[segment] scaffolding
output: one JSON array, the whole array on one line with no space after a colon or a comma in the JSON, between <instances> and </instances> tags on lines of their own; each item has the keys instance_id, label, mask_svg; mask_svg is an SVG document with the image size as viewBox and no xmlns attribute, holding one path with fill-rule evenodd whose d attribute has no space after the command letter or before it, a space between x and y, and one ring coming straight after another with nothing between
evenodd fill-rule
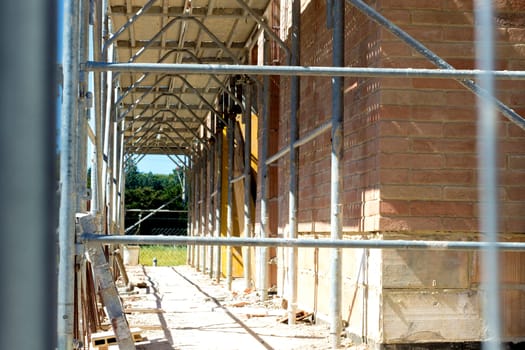
<instances>
[{"instance_id":1,"label":"scaffolding","mask_svg":"<svg viewBox=\"0 0 525 350\"><path fill-rule=\"evenodd\" d=\"M79 326L83 302L79 288L94 294L85 275L84 248L93 258L92 267L101 280L107 282L103 246L125 244L188 244L188 263L218 281L224 275L230 289L233 277L232 247L241 247L246 287L255 279L260 297L265 300L268 294L268 248L274 247L286 248L287 269L288 319L293 323L297 309L297 248L304 247L331 249L330 324L331 344L334 349L340 346L342 291L342 249L364 248L383 249L483 250L483 287L487 294L483 315L489 332L485 341L488 349L499 349L502 337L499 303L498 251L524 251L525 243L500 241L498 234L497 123L496 110L524 130L525 119L494 96L494 80L525 80L525 71L495 70L492 0L476 1L476 69L456 69L362 0L331 0L327 2L329 27L332 33L332 67L300 66L301 1L291 0L290 45L277 34L271 20L273 2L266 0L228 0L219 5L214 1L184 1L65 0L62 67L63 85L60 137L60 195L58 245L58 300L56 311L49 309L49 294L38 297L43 316L56 315L58 349L70 350L90 331ZM485 238L485 242L397 240L343 240L342 204L344 98L344 77L391 77L421 79L453 79L478 96L478 151L480 162L480 230ZM187 237L125 236L124 217L125 162L147 154L166 154L184 169L189 187L189 233ZM46 170L41 183L28 178L28 193L42 193L42 203L28 212L19 208L14 216L13 231L38 232L40 226L51 227L53 214L42 215L42 209L50 210L45 200L53 197L51 172L37 160L53 158L53 139L48 135L54 116L48 111L46 123L37 117L41 109L50 110L48 88L54 80L48 73L29 89L41 103L32 106L30 122L44 126L32 128L17 125L2 128L7 145L16 144L13 138L30 135L36 147L15 147L16 159L27 159L35 168L15 167L16 176L32 177L33 172ZM331 130L330 165L330 239L300 239L297 230L298 179L298 149ZM437 69L345 67L344 28L345 4L349 4L414 49L434 65ZM298 120L300 85L299 77L331 77L331 118L299 137ZM269 155L270 76L289 76L290 132L287 146ZM288 230L284 238L272 238L268 205L268 168L288 156ZM259 229L255 230L252 159L252 121L257 116L262 137L259 158ZM38 236L38 246L46 246L49 253L42 257L40 249L20 266L28 267L42 266L41 275L48 276L55 271L42 265L42 259L54 267L53 230L49 229L48 236ZM122 349L134 348L119 305L109 303L118 322L114 329ZM242 214L242 237L234 237L234 186L241 183L243 189ZM39 17L37 8L27 39L49 27L40 15L50 10L43 7ZM89 142L93 151L91 193L85 188ZM28 113L15 100L6 102L9 114L17 116ZM9 83L32 80L22 64L15 67L18 76ZM27 204L7 196L5 207L18 208ZM281 52L285 65L276 66L271 55L276 49ZM258 65L251 64L254 47L263 53ZM25 341L53 342L48 333ZM90 224L82 227L87 205L90 200ZM45 72L53 63L30 62ZM33 345L21 346L17 338L17 344L1 348L37 348ZM8 10L3 14L5 22L15 25ZM15 177L6 172L6 191ZM105 301L115 299L109 284ZM23 57L37 57L33 50L19 54ZM6 249L6 261L19 259ZM36 217L36 226L26 220L27 214ZM251 275L252 260L256 261L256 277ZM13 88L9 84L2 89L6 94ZM45 51L52 57L52 44ZM94 91L89 91L90 76ZM256 247L254 257L250 247ZM30 325L35 331L39 324Z\"/></svg>"}]
</instances>

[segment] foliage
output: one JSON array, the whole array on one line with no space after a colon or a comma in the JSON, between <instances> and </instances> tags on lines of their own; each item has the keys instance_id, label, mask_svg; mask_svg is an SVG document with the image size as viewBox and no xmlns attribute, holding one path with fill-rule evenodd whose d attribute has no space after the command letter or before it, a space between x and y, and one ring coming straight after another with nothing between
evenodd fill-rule
<instances>
[{"instance_id":1,"label":"foliage","mask_svg":"<svg viewBox=\"0 0 525 350\"><path fill-rule=\"evenodd\" d=\"M139 172L137 166L133 162L129 162L125 168L126 174L125 205L127 209L155 209L175 198L171 204L163 209L180 210L186 210L186 204L183 199L183 186L180 179L183 178L182 170L175 169L172 174L166 175Z\"/></svg>"}]
</instances>

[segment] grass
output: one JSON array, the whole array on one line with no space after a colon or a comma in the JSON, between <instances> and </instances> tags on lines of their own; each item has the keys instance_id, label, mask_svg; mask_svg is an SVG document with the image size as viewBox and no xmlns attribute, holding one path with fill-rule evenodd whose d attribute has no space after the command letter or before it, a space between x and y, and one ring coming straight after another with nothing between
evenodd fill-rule
<instances>
[{"instance_id":1,"label":"grass","mask_svg":"<svg viewBox=\"0 0 525 350\"><path fill-rule=\"evenodd\" d=\"M186 246L176 246L154 245L141 245L140 248L139 263L146 266L153 266L153 259L156 258L157 262L157 266L171 266L186 265Z\"/></svg>"}]
</instances>

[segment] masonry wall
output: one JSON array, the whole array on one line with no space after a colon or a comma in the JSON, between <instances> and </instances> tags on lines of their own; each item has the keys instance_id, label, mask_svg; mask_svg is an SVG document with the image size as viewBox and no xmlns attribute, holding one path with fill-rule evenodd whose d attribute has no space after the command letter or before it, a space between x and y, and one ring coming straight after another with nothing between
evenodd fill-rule
<instances>
[{"instance_id":1,"label":"masonry wall","mask_svg":"<svg viewBox=\"0 0 525 350\"><path fill-rule=\"evenodd\" d=\"M478 216L476 130L476 97L457 82L443 79L358 79L346 78L345 82L343 215L345 236L349 239L418 239L479 240ZM480 258L475 252L439 252L356 250L344 250L343 318L349 320L349 333L367 342L389 344L418 342L477 341L484 337L481 319ZM453 0L376 0L368 3L457 68L474 68L473 2ZM304 237L321 237L329 235L330 227L330 132L299 148L299 230ZM347 4L345 12L345 66L435 68L413 50ZM522 240L525 229L525 185L525 132L500 116L499 163L502 240ZM502 290L504 333L507 340L521 340L525 335L524 253L502 253ZM300 249L299 254L299 307L317 311L320 317L328 314L330 251ZM507 1L497 1L497 69L522 69L525 65L524 37L525 33L524 6ZM331 66L331 32L326 26L326 2L314 0L302 4L301 27L301 65ZM329 78L301 77L299 125L301 135L330 119L331 87ZM270 219L278 224L278 235L286 236L288 228L289 163L285 157L278 164L277 212ZM289 78L281 78L278 129L279 150L289 144ZM525 116L525 83L502 81L497 84L499 98ZM280 293L286 296L287 269L284 251L277 252L279 285ZM281 34L287 34L286 24L290 19L285 4L281 8Z\"/></svg>"}]
</instances>

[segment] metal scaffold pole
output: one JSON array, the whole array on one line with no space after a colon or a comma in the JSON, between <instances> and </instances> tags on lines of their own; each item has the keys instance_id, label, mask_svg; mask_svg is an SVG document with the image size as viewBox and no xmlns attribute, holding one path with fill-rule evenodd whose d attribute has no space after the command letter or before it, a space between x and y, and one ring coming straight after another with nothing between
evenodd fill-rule
<instances>
[{"instance_id":1,"label":"metal scaffold pole","mask_svg":"<svg viewBox=\"0 0 525 350\"><path fill-rule=\"evenodd\" d=\"M233 235L233 186L232 181L233 177L234 155L234 128L235 122L233 116L228 116L227 137L228 146L227 179L227 238L230 239ZM232 276L233 272L232 259L232 249L230 245L226 249L226 277L228 290L232 290Z\"/></svg>"},{"instance_id":2,"label":"metal scaffold pole","mask_svg":"<svg viewBox=\"0 0 525 350\"><path fill-rule=\"evenodd\" d=\"M57 201L56 164L56 120L55 105L57 100L56 29L56 1L27 0L4 2L0 14L0 35L2 46L0 53L1 70L0 89L0 105L3 113L0 119L0 160L2 167L0 174L0 220L2 227L0 238L0 273L2 277L2 286L0 290L0 349L54 349L56 345L56 205ZM61 340L71 340L72 333L68 333L68 337L61 336Z\"/></svg>"},{"instance_id":3,"label":"metal scaffold pole","mask_svg":"<svg viewBox=\"0 0 525 350\"><path fill-rule=\"evenodd\" d=\"M62 350L68 350L73 348L74 310L75 236L75 217L77 197L76 170L77 166L76 162L77 138L76 134L78 122L79 71L80 55L79 19L80 1L66 0L64 4L63 59L63 91L60 136L60 201L58 237L59 243L58 290L58 312L57 316L58 348Z\"/></svg>"},{"instance_id":4,"label":"metal scaffold pole","mask_svg":"<svg viewBox=\"0 0 525 350\"><path fill-rule=\"evenodd\" d=\"M269 132L270 94L270 76L263 77L262 126L262 145L260 153L260 197L260 238L265 238L269 237L269 225L268 202L268 166L266 163L268 151ZM261 247L259 250L259 261L258 266L259 270L258 279L258 290L261 302L268 298L268 247ZM265 35L264 42L264 63L269 65L270 57L270 47L268 38Z\"/></svg>"},{"instance_id":5,"label":"metal scaffold pole","mask_svg":"<svg viewBox=\"0 0 525 350\"><path fill-rule=\"evenodd\" d=\"M209 174L207 178L209 179L209 193L207 203L208 201L208 236L214 236L215 228L215 209L217 201L216 202L215 181L215 153L216 141L210 145L209 152ZM214 263L214 247L211 246L207 247L208 263L208 271L210 279L214 278L213 277Z\"/></svg>"},{"instance_id":6,"label":"metal scaffold pole","mask_svg":"<svg viewBox=\"0 0 525 350\"><path fill-rule=\"evenodd\" d=\"M342 230L343 218L341 194L343 190L342 185L343 153L343 119L344 111L343 96L344 79L341 77L332 77L332 137L331 160L331 236L333 240L342 240ZM339 348L342 328L341 319L342 297L342 252L340 248L333 248L331 258L331 285L330 298L331 302L330 309L330 331L332 347L334 349ZM344 0L333 0L331 9L333 22L333 67L344 67Z\"/></svg>"},{"instance_id":7,"label":"metal scaffold pole","mask_svg":"<svg viewBox=\"0 0 525 350\"><path fill-rule=\"evenodd\" d=\"M251 135L252 131L252 122L251 118L252 102L252 83L249 81L244 84L245 99L244 120L245 125L244 152L244 238L252 238L252 226L251 203L252 199L251 192L251 163L252 149L251 145L252 139ZM251 249L248 247L243 247L243 264L245 288L249 289L252 287L251 264Z\"/></svg>"},{"instance_id":8,"label":"metal scaffold pole","mask_svg":"<svg viewBox=\"0 0 525 350\"><path fill-rule=\"evenodd\" d=\"M299 165L298 156L298 150L293 146L298 138L298 121L300 97L300 80L299 76L292 76L290 79L290 116L289 165L290 169L289 182L289 239L296 239L298 234L297 216L298 198L298 169ZM297 257L298 251L296 247L290 247L287 252L288 260L287 258L288 296L288 324L296 324L297 297ZM291 66L299 66L300 62L300 18L301 0L293 0L292 5L291 47Z\"/></svg>"},{"instance_id":9,"label":"metal scaffold pole","mask_svg":"<svg viewBox=\"0 0 525 350\"><path fill-rule=\"evenodd\" d=\"M498 211L499 205L497 145L498 125L498 117L496 113L495 104L492 98L483 98L478 96L477 104L478 108L478 125L477 150L479 157L479 181L478 185L480 202L480 226L484 241L488 243L488 248L482 252L482 268L483 274L482 287L485 291L483 312L484 320L487 330L487 338L483 349L492 350L501 350L501 327L499 279L500 270L499 265L499 251L495 244L498 240ZM489 96L494 96L494 77L489 73L494 67L494 26L492 0L479 0L476 15L476 59L478 68L488 72L479 75L479 82L481 89L485 90Z\"/></svg>"}]
</instances>

